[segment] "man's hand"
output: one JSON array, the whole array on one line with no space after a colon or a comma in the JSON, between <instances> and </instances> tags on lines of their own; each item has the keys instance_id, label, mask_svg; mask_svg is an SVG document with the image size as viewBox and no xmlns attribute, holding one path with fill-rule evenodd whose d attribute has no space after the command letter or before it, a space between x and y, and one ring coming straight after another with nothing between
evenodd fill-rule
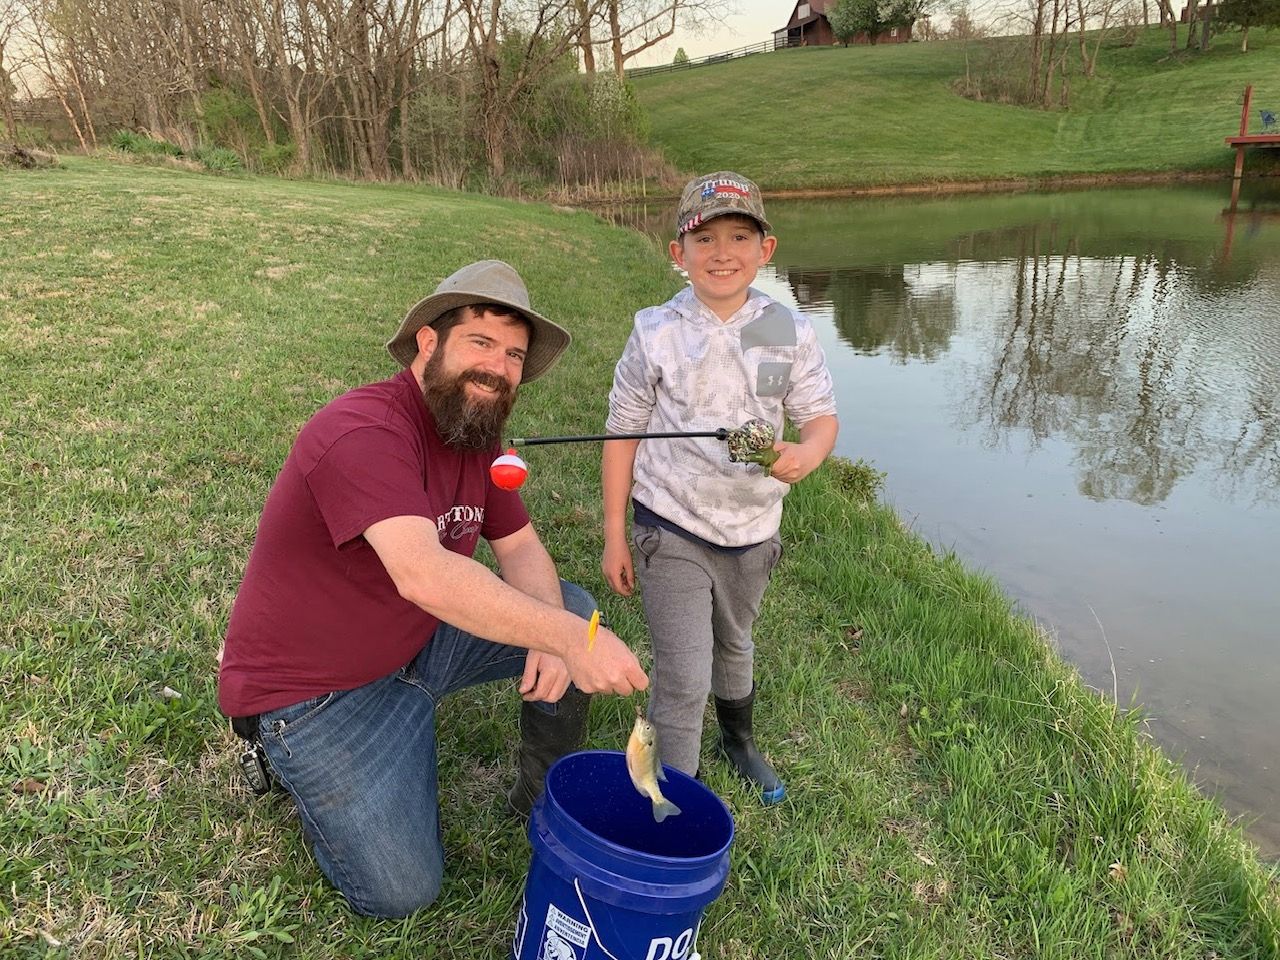
<instances>
[{"instance_id":1,"label":"man's hand","mask_svg":"<svg viewBox=\"0 0 1280 960\"><path fill-rule=\"evenodd\" d=\"M634 590L635 580L631 552L625 541L606 537L605 546L602 561L602 572L609 586L618 594L624 596L631 596Z\"/></svg>"},{"instance_id":2,"label":"man's hand","mask_svg":"<svg viewBox=\"0 0 1280 960\"><path fill-rule=\"evenodd\" d=\"M528 653L524 672L518 690L525 701L558 702L564 694L570 682L569 671L563 660L551 654L531 649Z\"/></svg>"},{"instance_id":3,"label":"man's hand","mask_svg":"<svg viewBox=\"0 0 1280 960\"><path fill-rule=\"evenodd\" d=\"M593 648L588 652L587 630L584 622L581 643L574 645L564 658L570 677L577 688L585 694L608 693L625 696L648 688L649 680L634 654L616 634L602 626L598 628Z\"/></svg>"},{"instance_id":4,"label":"man's hand","mask_svg":"<svg viewBox=\"0 0 1280 960\"><path fill-rule=\"evenodd\" d=\"M521 691L530 699L558 700L566 687L554 675L560 663L582 693L611 693L625 696L648 687L648 678L635 656L611 630L599 628L593 651L588 654L588 623L559 607L559 582L554 567L530 526L490 544L502 571L512 582L508 585L480 563L448 551L439 544L434 523L420 516L402 516L380 521L364 531L367 540L377 552L402 597L457 628L496 642L529 648ZM560 694L545 698L543 690L555 687Z\"/></svg>"}]
</instances>

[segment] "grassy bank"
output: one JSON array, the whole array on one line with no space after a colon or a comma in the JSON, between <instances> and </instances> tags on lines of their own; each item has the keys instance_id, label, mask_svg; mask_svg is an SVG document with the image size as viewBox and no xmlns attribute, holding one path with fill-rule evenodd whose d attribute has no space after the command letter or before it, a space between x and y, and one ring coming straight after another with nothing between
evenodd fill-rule
<instances>
[{"instance_id":1,"label":"grassy bank","mask_svg":"<svg viewBox=\"0 0 1280 960\"><path fill-rule=\"evenodd\" d=\"M65 169L0 176L0 599L0 956L213 957L503 957L529 857L521 827L502 816L500 798L510 767L517 699L511 689L479 691L447 701L440 720L447 887L435 908L399 923L352 917L310 861L288 802L248 796L232 766L233 741L215 707L215 655L266 492L301 422L334 394L393 371L381 345L407 306L463 261L496 255L522 269L537 305L576 333L568 359L522 398L513 432L594 431L602 421L607 383L635 307L667 296L676 280L644 239L580 215L479 197L396 187L227 179L73 159ZM912 537L890 511L857 496L859 475L831 464L791 494L784 533L788 546L760 622L761 736L791 787L783 806L761 809L713 762L707 780L734 810L738 831L728 888L708 912L699 947L707 960L788 957L1270 957L1280 951L1276 884L1233 828L1142 738L1138 721L1085 690L992 584ZM528 502L564 574L601 593L597 450L564 448L532 452ZM591 746L620 749L629 727L626 702L594 704ZM620 634L645 647L637 603L606 603Z\"/></svg>"},{"instance_id":2,"label":"grassy bank","mask_svg":"<svg viewBox=\"0 0 1280 960\"><path fill-rule=\"evenodd\" d=\"M815 190L884 184L1053 177L1068 174L1113 175L1129 172L1216 170L1229 175L1234 157L1222 138L1238 132L1241 94L1246 84L1255 85L1253 128L1259 128L1257 109L1280 105L1280 36L1252 31L1248 55L1240 55L1238 33L1215 37L1207 54L1168 56L1168 33L1154 28L1141 33L1135 46L1104 46L1094 81L1074 80L1071 110L1051 111L966 100L950 86L981 55L979 46L957 41L841 48L807 48L762 54L717 65L638 78L633 85L651 120L653 141L684 171L732 168L754 178L767 190ZM1249 171L1276 166L1257 151L1250 155Z\"/></svg>"}]
</instances>

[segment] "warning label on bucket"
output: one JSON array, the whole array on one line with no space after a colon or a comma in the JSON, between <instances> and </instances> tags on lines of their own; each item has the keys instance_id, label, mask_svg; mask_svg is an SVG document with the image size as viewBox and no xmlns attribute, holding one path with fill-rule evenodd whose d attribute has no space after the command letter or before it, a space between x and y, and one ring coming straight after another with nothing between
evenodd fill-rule
<instances>
[{"instance_id":1,"label":"warning label on bucket","mask_svg":"<svg viewBox=\"0 0 1280 960\"><path fill-rule=\"evenodd\" d=\"M585 951L590 939L590 928L559 910L554 904L549 904L538 960L578 960L585 956Z\"/></svg>"}]
</instances>

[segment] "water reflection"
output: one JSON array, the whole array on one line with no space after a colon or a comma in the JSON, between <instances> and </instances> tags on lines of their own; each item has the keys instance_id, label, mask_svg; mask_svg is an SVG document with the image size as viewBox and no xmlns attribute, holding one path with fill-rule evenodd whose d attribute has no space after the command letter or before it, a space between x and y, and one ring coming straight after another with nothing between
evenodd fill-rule
<instances>
[{"instance_id":1,"label":"water reflection","mask_svg":"<svg viewBox=\"0 0 1280 960\"><path fill-rule=\"evenodd\" d=\"M1254 198L1243 207L1238 204L1238 198L1233 193L1232 204L1221 214L1225 229L1221 260L1226 263L1230 259L1238 224L1248 239L1255 238L1266 224L1274 224L1280 221L1280 200Z\"/></svg>"},{"instance_id":2,"label":"water reflection","mask_svg":"<svg viewBox=\"0 0 1280 960\"><path fill-rule=\"evenodd\" d=\"M1280 427L1277 423L1280 370L1277 354L1275 267L1252 248L1231 258L1227 249L1183 237L1152 237L1141 252L1115 256L1116 238L1090 218L1063 218L964 232L941 241L950 257L940 263L880 264L820 269L788 264L782 247L776 271L802 309L830 315L842 339L859 354L886 354L897 362L933 362L947 352L963 321L967 336L986 345L986 356L968 363L970 377L953 405L958 426L978 429L992 447L1007 443L1009 431L1022 431L1037 444L1051 437L1069 439L1075 448L1079 492L1093 499L1124 499L1148 506L1165 500L1183 475L1200 468L1214 471L1224 493L1272 499L1280 492Z\"/></svg>"},{"instance_id":3,"label":"water reflection","mask_svg":"<svg viewBox=\"0 0 1280 960\"><path fill-rule=\"evenodd\" d=\"M779 271L778 276L787 281L798 304L807 310L830 309L843 339L857 351L868 354L887 352L901 363L909 359L933 360L946 350L955 327L954 291L946 285L928 283L918 266L887 265L874 267L812 271L792 269Z\"/></svg>"}]
</instances>

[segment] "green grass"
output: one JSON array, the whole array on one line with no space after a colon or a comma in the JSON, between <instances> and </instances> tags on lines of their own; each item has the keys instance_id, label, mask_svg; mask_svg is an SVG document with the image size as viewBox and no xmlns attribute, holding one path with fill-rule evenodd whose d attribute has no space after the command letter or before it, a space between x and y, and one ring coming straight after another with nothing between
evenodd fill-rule
<instances>
[{"instance_id":1,"label":"green grass","mask_svg":"<svg viewBox=\"0 0 1280 960\"><path fill-rule=\"evenodd\" d=\"M651 121L652 139L680 169L697 172L728 168L754 178L767 190L816 190L892 184L1160 171L1216 170L1229 174L1234 157L1222 139L1239 131L1240 97L1246 84L1255 85L1253 128L1260 126L1256 108L1280 105L1280 37L1253 30L1248 55L1240 55L1238 34L1216 36L1207 54L1167 57L1168 33L1155 28L1142 32L1134 47L1104 46L1094 81L1074 80L1072 109L1052 111L968 100L953 93L951 82L964 75L966 56L977 58L979 47L959 41L789 50L753 56L722 64L637 78L633 86Z\"/></svg>"},{"instance_id":2,"label":"green grass","mask_svg":"<svg viewBox=\"0 0 1280 960\"><path fill-rule=\"evenodd\" d=\"M487 198L410 188L229 178L71 158L63 169L0 175L0 694L0 957L324 957L504 957L530 853L521 828L501 815L519 701L510 688L480 690L447 701L440 722L447 879L441 901L404 922L353 917L310 860L284 798L252 799L233 770L234 741L215 707L215 656L266 492L301 422L336 393L393 371L381 346L407 306L462 262L496 255L518 266L538 306L576 333L568 358L521 398L513 433L599 429L611 370L637 306L665 298L676 282L649 242L586 216ZM738 827L728 888L708 910L699 948L709 958L1273 957L1280 932L1276 882L1215 804L1198 796L1142 734L1140 720L1085 690L993 583L916 540L890 511L865 499L869 474L834 462L791 493L783 533L788 546L759 621L760 737L789 782L787 802L764 810L713 761L707 782L731 804ZM597 450L562 448L532 452L528 503L562 572L601 594ZM620 749L629 728L626 702L596 701L590 745ZM619 633L645 649L637 602L606 602Z\"/></svg>"}]
</instances>

